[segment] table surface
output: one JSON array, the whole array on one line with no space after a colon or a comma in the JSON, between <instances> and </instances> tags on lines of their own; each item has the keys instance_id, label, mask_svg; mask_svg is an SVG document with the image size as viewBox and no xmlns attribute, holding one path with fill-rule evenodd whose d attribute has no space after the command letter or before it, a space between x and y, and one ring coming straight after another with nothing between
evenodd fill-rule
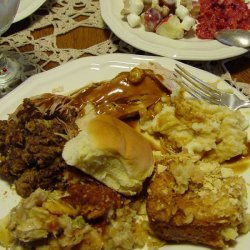
<instances>
[{"instance_id":1,"label":"table surface","mask_svg":"<svg viewBox=\"0 0 250 250\"><path fill-rule=\"evenodd\" d=\"M67 48L82 49L87 48L91 46L102 42L108 39L110 36L111 31L107 29L101 29L90 27L79 27L73 30L66 34L60 35L57 39L57 44L58 48L67 49ZM229 62L226 64L227 68L231 74L232 78L240 82L250 83L250 57L239 57L234 60ZM21 21L12 25L5 35L9 35L24 29L29 25L29 19L25 19ZM32 35L36 38L42 37L52 33L53 31L51 27L48 27L34 31ZM55 64L55 63L51 63L46 65L45 69L48 70L59 65ZM20 51L29 51L31 48L28 46L24 46L26 47L20 49ZM86 54L83 56L91 56Z\"/></svg>"}]
</instances>

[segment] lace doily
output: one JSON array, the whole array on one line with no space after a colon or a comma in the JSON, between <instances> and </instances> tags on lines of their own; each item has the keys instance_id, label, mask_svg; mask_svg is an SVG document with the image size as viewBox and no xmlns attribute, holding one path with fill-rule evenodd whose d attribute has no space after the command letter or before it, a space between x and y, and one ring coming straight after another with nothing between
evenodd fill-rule
<instances>
[{"instance_id":1,"label":"lace doily","mask_svg":"<svg viewBox=\"0 0 250 250\"><path fill-rule=\"evenodd\" d=\"M56 65L64 64L70 60L76 59L85 55L99 55L116 52L140 54L147 54L144 52L136 49L122 41L111 32L109 38L105 41L84 49L78 49L68 48L66 49L58 48L56 41L58 36L65 34L79 27L94 27L102 29L108 29L101 17L99 2L98 0L72 0L68 1L62 0L47 0L43 6L37 11L28 17L31 23L28 28L8 36L0 37L0 49L13 54L21 60L24 68L22 78L23 81L28 77L39 72L46 71L45 66L52 62ZM218 75L226 75L230 82L233 82L225 67L223 67L223 61L219 61L215 62L185 62L209 71ZM35 31L53 25L53 33L49 35L35 39L32 34ZM236 87L240 89L250 96L250 92L247 85L235 83ZM24 52L20 52L21 48L32 45L33 49L32 51ZM76 17L82 16L87 17L79 21Z\"/></svg>"}]
</instances>

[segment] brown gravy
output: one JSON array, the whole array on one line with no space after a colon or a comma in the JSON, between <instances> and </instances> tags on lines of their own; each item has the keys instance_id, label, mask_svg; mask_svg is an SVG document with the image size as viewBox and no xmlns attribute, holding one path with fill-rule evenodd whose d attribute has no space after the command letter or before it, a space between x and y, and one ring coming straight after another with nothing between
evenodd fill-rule
<instances>
[{"instance_id":1,"label":"brown gravy","mask_svg":"<svg viewBox=\"0 0 250 250\"><path fill-rule=\"evenodd\" d=\"M79 116L83 116L84 108L87 103L91 103L95 108L96 114L109 114L116 117L121 118L131 116L137 114L139 109L143 106L144 107L148 107L158 101L164 93L169 93L167 89L161 84L159 77L152 72L151 71L141 70L143 72L141 78L138 82L133 82L130 80L131 76L131 72L123 72L117 75L116 77L109 81L95 84L81 90L72 95L72 99L71 104L76 107L80 110Z\"/></svg>"},{"instance_id":2,"label":"brown gravy","mask_svg":"<svg viewBox=\"0 0 250 250\"><path fill-rule=\"evenodd\" d=\"M236 174L241 174L248 170L250 166L250 156L246 156L248 157L243 157L239 160L238 161L229 163L223 164L223 166L231 168Z\"/></svg>"},{"instance_id":3,"label":"brown gravy","mask_svg":"<svg viewBox=\"0 0 250 250\"><path fill-rule=\"evenodd\" d=\"M250 167L250 144L248 144L248 151L247 155L234 157L234 158L230 160L223 164L223 166L231 168L235 173L236 174L241 174L247 171Z\"/></svg>"}]
</instances>

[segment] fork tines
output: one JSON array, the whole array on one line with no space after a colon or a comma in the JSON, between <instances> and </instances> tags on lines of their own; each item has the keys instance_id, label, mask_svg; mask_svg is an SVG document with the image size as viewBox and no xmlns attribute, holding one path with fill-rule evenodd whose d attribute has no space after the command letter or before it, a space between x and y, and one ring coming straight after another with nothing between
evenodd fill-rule
<instances>
[{"instance_id":1,"label":"fork tines","mask_svg":"<svg viewBox=\"0 0 250 250\"><path fill-rule=\"evenodd\" d=\"M186 89L186 91L194 97L198 99L207 101L214 104L219 104L221 99L221 92L216 89L212 87L207 83L193 75L180 65L176 64L175 72L178 74L175 74L177 83L179 84Z\"/></svg>"}]
</instances>

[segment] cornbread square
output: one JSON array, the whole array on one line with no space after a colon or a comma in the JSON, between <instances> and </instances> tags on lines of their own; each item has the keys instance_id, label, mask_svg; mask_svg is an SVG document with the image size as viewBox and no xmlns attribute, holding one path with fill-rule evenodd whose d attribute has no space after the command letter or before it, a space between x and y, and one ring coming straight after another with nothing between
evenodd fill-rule
<instances>
[{"instance_id":1,"label":"cornbread square","mask_svg":"<svg viewBox=\"0 0 250 250\"><path fill-rule=\"evenodd\" d=\"M189 162L182 165L179 163L158 174L151 183L148 191L149 195L147 199L147 212L149 219L150 225L156 235L164 240L174 242L189 242L197 244L202 244L218 248L223 248L231 241L235 240L244 224L246 217L246 188L244 178L235 176L231 169L221 167L216 164L201 162L197 164Z\"/></svg>"}]
</instances>

